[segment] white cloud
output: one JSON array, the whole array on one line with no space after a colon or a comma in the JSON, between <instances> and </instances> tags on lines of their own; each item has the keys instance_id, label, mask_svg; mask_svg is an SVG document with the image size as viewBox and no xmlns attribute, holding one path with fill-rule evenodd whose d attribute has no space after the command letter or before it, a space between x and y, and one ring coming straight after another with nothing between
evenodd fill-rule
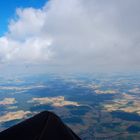
<instances>
[{"instance_id":1,"label":"white cloud","mask_svg":"<svg viewBox=\"0 0 140 140\"><path fill-rule=\"evenodd\" d=\"M41 9L27 8L21 9L17 9L16 13L17 15L16 19L11 20L9 26L9 30L6 35L0 38L0 58L1 62L5 63L9 62L16 63L28 63L32 64L37 63L44 65L45 62L46 65L54 65L64 67L71 70L73 66L76 69L83 69L87 70L102 69L133 69L135 70L139 68L140 64L140 40L139 42L140 30L139 26L140 22L139 7L140 2L137 0L126 0L122 1L108 0L106 2L102 0L90 0L86 1L82 0L51 0Z\"/></svg>"}]
</instances>

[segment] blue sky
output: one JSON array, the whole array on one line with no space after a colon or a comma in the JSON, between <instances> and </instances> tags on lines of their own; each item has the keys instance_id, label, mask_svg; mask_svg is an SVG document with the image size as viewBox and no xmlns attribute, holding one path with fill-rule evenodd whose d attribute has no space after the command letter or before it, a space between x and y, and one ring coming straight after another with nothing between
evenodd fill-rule
<instances>
[{"instance_id":1,"label":"blue sky","mask_svg":"<svg viewBox=\"0 0 140 140\"><path fill-rule=\"evenodd\" d=\"M46 0L0 0L0 36L2 36L7 30L9 20L15 15L15 12L16 8L24 8L29 7L40 8L48 1Z\"/></svg>"}]
</instances>

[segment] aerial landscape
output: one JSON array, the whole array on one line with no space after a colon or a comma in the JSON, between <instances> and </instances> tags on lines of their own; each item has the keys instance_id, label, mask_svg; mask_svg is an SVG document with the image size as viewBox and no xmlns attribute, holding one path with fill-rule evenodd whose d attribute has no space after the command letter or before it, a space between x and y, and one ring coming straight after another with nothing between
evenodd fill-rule
<instances>
[{"instance_id":1,"label":"aerial landscape","mask_svg":"<svg viewBox=\"0 0 140 140\"><path fill-rule=\"evenodd\" d=\"M10 77L7 79L1 77L0 95L0 129L1 131L27 118L44 110L48 110L54 112L60 116L62 120L74 130L81 138L85 140L96 139L112 139L116 140L118 139L129 140L134 139L138 140L140 135L140 105L139 107L140 99L140 78L137 77L140 75L127 75L129 74L123 76L118 74L109 75L101 74L91 74L93 75L85 74L77 74L63 75L50 74L46 75L24 77L18 77L14 79L14 82Z\"/></svg>"},{"instance_id":2,"label":"aerial landscape","mask_svg":"<svg viewBox=\"0 0 140 140\"><path fill-rule=\"evenodd\" d=\"M6 0L0 2L0 133L23 121L34 116L43 111L51 111L61 118L64 123L83 140L140 140L140 13L140 0L134 0L83 0Z\"/></svg>"}]
</instances>

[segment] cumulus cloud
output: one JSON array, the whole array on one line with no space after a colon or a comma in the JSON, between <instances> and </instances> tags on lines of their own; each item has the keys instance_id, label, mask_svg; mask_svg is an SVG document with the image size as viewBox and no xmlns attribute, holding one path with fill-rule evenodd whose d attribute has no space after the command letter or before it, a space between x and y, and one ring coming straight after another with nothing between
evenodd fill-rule
<instances>
[{"instance_id":1,"label":"cumulus cloud","mask_svg":"<svg viewBox=\"0 0 140 140\"><path fill-rule=\"evenodd\" d=\"M0 38L0 59L1 63L20 63L41 64L46 66L51 65L64 67L68 69L74 68L79 70L83 69L87 70L102 69L135 69L133 70L139 69L140 63L140 40L139 42L140 30L139 26L140 24L140 11L139 7L140 1L138 0L117 0L119 1L111 0L104 1L102 0L90 0L86 1L82 0L50 0L46 5L40 9L31 8L17 9L16 12L16 18L11 20L9 24L9 31L5 35Z\"/></svg>"}]
</instances>

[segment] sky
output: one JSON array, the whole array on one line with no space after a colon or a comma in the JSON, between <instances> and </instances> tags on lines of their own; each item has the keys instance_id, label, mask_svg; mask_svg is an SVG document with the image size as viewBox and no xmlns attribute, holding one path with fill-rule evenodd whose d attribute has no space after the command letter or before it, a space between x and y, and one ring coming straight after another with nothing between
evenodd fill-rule
<instances>
[{"instance_id":1,"label":"sky","mask_svg":"<svg viewBox=\"0 0 140 140\"><path fill-rule=\"evenodd\" d=\"M23 70L23 67L30 69L31 72L36 70L41 71L51 70L52 71L74 71L78 72L83 71L89 72L96 71L139 71L140 69L140 18L140 7L139 9L140 1L138 0L99 0L52 0L48 1L42 0L6 0L0 2L0 65L1 71L7 71L5 70L14 71Z\"/></svg>"},{"instance_id":2,"label":"sky","mask_svg":"<svg viewBox=\"0 0 140 140\"><path fill-rule=\"evenodd\" d=\"M13 18L15 16L16 8L24 8L29 7L40 8L44 6L44 4L48 1L46 0L5 0L3 1L4 0L0 1L0 26L1 24L0 32L0 36L4 35L4 34L8 29L8 24L11 18Z\"/></svg>"}]
</instances>

